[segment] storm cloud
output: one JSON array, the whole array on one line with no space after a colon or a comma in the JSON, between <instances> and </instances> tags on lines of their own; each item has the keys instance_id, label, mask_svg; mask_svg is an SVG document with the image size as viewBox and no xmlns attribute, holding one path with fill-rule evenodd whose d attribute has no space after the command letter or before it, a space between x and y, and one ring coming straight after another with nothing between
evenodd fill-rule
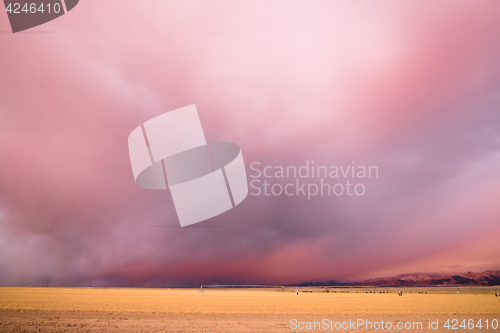
<instances>
[{"instance_id":1,"label":"storm cloud","mask_svg":"<svg viewBox=\"0 0 500 333\"><path fill-rule=\"evenodd\" d=\"M359 279L413 272L454 272L499 269L500 244L493 235L500 233L500 45L500 4L496 1L342 2L320 1L145 1L137 2L84 0L67 15L24 33L10 34L6 12L0 14L0 258L0 274L8 285L36 284L77 285L126 286L130 284L150 286L195 285L203 283L280 284L329 279ZM233 210L192 227L180 228L169 191L144 190L134 185L126 138L135 127L160 114L195 103L208 141L232 141L241 147L249 176L251 163L299 167L309 161L328 166L377 165L380 177L366 179L364 196L318 196L310 199L298 196L249 196Z\"/></svg>"}]
</instances>

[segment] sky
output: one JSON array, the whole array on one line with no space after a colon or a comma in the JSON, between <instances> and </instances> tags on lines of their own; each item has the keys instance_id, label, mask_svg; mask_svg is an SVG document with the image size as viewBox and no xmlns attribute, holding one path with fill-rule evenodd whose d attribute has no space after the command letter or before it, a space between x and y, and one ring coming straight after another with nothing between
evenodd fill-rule
<instances>
[{"instance_id":1,"label":"sky","mask_svg":"<svg viewBox=\"0 0 500 333\"><path fill-rule=\"evenodd\" d=\"M12 35L6 13L0 11L0 273L4 285L45 284L71 286L144 286L187 286L203 284L291 284L306 281L357 280L408 273L454 273L500 269L500 204L500 3L496 1L277 1L154 1L82 0L70 13L41 26ZM377 166L379 176L361 180L367 190L363 196L297 196L251 195L230 211L194 226L181 229L169 190L144 190L134 183L126 139L133 129L148 120L169 111L195 103L208 141L230 141L240 145L250 182L255 173L249 166L256 161L262 166L302 166L311 161L324 166ZM284 184L296 179L270 180Z\"/></svg>"}]
</instances>

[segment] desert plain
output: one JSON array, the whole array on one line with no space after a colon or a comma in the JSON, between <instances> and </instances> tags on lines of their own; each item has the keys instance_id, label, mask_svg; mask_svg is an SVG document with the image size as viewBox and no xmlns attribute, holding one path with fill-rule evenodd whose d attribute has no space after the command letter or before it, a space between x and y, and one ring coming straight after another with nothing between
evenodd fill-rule
<instances>
[{"instance_id":1,"label":"desert plain","mask_svg":"<svg viewBox=\"0 0 500 333\"><path fill-rule=\"evenodd\" d=\"M461 288L405 288L401 297L396 288L300 288L297 293L296 288L252 289L204 289L202 294L199 289L133 288L88 288L0 287L0 332L272 332L479 332L500 332L500 297L495 297L494 288L473 289ZM444 327L448 319L449 325Z\"/></svg>"}]
</instances>

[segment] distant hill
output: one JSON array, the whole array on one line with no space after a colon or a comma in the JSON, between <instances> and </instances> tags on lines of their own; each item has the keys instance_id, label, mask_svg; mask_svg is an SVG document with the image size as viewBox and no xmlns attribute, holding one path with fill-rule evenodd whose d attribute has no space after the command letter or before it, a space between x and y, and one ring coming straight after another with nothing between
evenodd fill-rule
<instances>
[{"instance_id":1,"label":"distant hill","mask_svg":"<svg viewBox=\"0 0 500 333\"><path fill-rule=\"evenodd\" d=\"M459 285L497 286L495 285L500 285L500 271L485 271L478 273L471 272L456 274L427 274L421 273L400 275L393 277L389 277L369 279L361 282L338 281L334 280L319 282L308 282L300 283L299 286L416 286Z\"/></svg>"}]
</instances>

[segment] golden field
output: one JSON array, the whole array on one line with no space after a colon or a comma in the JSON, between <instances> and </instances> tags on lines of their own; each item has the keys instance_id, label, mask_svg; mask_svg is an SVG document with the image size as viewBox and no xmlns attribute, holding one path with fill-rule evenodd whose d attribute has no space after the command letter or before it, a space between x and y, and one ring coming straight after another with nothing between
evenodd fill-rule
<instances>
[{"instance_id":1,"label":"golden field","mask_svg":"<svg viewBox=\"0 0 500 333\"><path fill-rule=\"evenodd\" d=\"M500 319L500 298L491 293L436 293L418 294L418 288L399 297L394 289L389 293L368 293L364 291L336 292L323 293L321 289L308 293L267 289L205 289L203 294L196 289L167 289L69 288L0 287L0 332L138 332L147 331L178 332L191 331L243 332L254 331L271 332L292 331L289 326L290 319L316 320L322 318L340 318L344 320L360 318L385 318L389 320L420 320L453 318Z\"/></svg>"},{"instance_id":2,"label":"golden field","mask_svg":"<svg viewBox=\"0 0 500 333\"><path fill-rule=\"evenodd\" d=\"M0 310L86 311L187 313L256 314L500 314L500 300L492 294L429 294L407 293L400 297L395 293L379 294L367 294L363 292L339 293L325 293L319 292L307 293L283 292L275 290L205 289L203 294L196 289L147 289L51 288L2 287L0 291Z\"/></svg>"}]
</instances>

